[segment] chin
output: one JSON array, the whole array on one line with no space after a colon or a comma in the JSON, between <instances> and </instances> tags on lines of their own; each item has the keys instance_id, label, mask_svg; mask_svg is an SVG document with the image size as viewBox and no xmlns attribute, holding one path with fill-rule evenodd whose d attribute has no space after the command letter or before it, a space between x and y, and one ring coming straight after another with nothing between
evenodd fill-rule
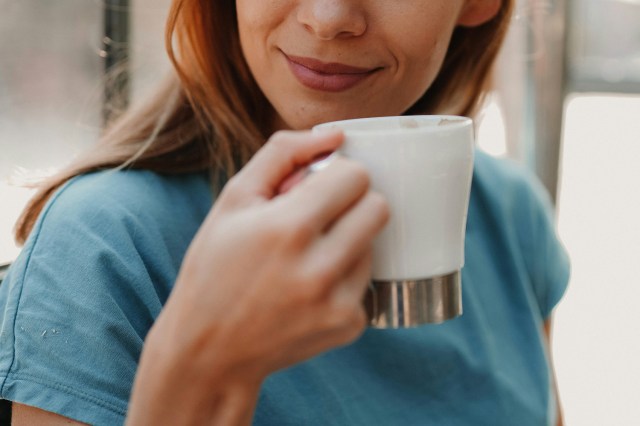
<instances>
[{"instance_id":1,"label":"chin","mask_svg":"<svg viewBox=\"0 0 640 426\"><path fill-rule=\"evenodd\" d=\"M313 112L306 110L297 114L293 114L284 118L281 116L281 123L285 126L281 129L300 130L306 130L310 129L316 125L323 123L351 119L383 116L400 115L401 112L396 113L392 112L362 111L362 109L345 111L335 108L330 110Z\"/></svg>"}]
</instances>

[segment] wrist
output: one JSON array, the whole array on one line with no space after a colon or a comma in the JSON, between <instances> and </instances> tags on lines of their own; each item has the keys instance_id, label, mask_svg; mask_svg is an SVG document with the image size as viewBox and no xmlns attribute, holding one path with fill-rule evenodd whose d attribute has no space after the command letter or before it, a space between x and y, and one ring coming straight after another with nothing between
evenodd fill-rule
<instances>
[{"instance_id":1,"label":"wrist","mask_svg":"<svg viewBox=\"0 0 640 426\"><path fill-rule=\"evenodd\" d=\"M222 343L215 345L216 337L210 333L206 347L206 353L199 345L185 344L184 338L172 338L172 332L159 321L150 331L145 343L134 385L127 424L154 424L158 423L177 424L250 424L262 380L243 374L235 374L229 363L224 361L225 356L206 357L207 353L223 354L233 352ZM219 346L218 350L211 350L214 346Z\"/></svg>"}]
</instances>

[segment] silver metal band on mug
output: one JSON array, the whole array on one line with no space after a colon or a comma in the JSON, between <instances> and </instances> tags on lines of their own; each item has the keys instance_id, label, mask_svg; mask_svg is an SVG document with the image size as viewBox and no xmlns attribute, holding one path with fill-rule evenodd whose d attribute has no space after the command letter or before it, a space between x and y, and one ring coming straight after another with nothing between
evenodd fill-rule
<instances>
[{"instance_id":1,"label":"silver metal band on mug","mask_svg":"<svg viewBox=\"0 0 640 426\"><path fill-rule=\"evenodd\" d=\"M420 280L388 281L372 281L365 298L365 307L369 320L369 325L378 328L393 328L410 327L428 323L439 323L456 317L462 314L461 286L460 270L449 274Z\"/></svg>"}]
</instances>

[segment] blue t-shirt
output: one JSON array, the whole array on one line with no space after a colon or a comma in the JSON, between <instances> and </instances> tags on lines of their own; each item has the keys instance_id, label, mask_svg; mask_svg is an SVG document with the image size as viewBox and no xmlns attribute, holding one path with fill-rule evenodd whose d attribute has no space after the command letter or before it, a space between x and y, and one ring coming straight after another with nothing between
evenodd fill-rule
<instances>
[{"instance_id":1,"label":"blue t-shirt","mask_svg":"<svg viewBox=\"0 0 640 426\"><path fill-rule=\"evenodd\" d=\"M555 234L549 200L539 183L515 165L477 152L468 218L465 250L466 264L462 271L464 315L443 324L396 330L369 329L355 342L269 376L263 385L254 419L254 425L547 425L555 420L555 407L542 325L568 285L568 259ZM24 248L0 288L0 397L37 407L92 424L119 424L123 422L144 338L169 295L187 247L214 202L207 174L162 175L147 171L96 172L73 179L56 193L46 206Z\"/></svg>"}]
</instances>

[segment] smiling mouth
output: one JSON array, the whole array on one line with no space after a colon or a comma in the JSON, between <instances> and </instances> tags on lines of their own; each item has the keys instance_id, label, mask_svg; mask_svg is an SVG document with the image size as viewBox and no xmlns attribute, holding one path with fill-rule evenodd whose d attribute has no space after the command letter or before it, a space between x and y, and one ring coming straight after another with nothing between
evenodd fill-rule
<instances>
[{"instance_id":1,"label":"smiling mouth","mask_svg":"<svg viewBox=\"0 0 640 426\"><path fill-rule=\"evenodd\" d=\"M283 52L292 73L301 84L311 89L320 91L331 92L341 92L349 89L364 81L373 74L382 69L382 67L368 68L357 67L339 63L326 63L313 58L300 57L287 55Z\"/></svg>"}]
</instances>

